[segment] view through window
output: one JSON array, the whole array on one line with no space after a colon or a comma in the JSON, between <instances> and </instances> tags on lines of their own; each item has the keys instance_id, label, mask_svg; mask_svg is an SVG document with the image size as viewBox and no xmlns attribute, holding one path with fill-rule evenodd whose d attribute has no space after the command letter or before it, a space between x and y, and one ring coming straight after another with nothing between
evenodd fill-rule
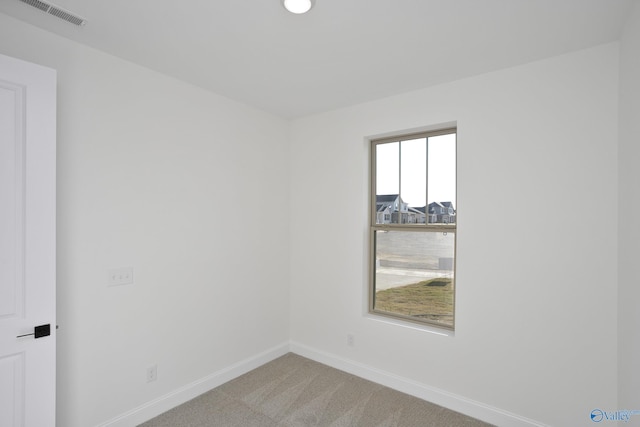
<instances>
[{"instance_id":1,"label":"view through window","mask_svg":"<svg viewBox=\"0 0 640 427\"><path fill-rule=\"evenodd\" d=\"M375 313L438 326L453 330L454 325L456 210L456 129L447 129L372 141L371 216L372 275L370 310Z\"/></svg>"}]
</instances>

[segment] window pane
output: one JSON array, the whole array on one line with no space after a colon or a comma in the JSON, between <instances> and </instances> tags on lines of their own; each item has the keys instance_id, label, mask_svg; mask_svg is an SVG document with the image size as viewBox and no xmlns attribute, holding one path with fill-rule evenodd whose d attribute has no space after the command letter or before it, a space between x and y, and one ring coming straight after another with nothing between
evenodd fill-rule
<instances>
[{"instance_id":1,"label":"window pane","mask_svg":"<svg viewBox=\"0 0 640 427\"><path fill-rule=\"evenodd\" d=\"M424 224L426 217L424 211L426 205L427 165L427 142L426 138L422 138L412 140L402 141L400 146L401 158L401 199L406 208L404 214L402 223L420 224Z\"/></svg>"},{"instance_id":2,"label":"window pane","mask_svg":"<svg viewBox=\"0 0 640 427\"><path fill-rule=\"evenodd\" d=\"M401 204L399 200L400 158L399 142L389 143L376 145L376 224L382 224L394 222L396 223L400 220L399 209L401 209Z\"/></svg>"},{"instance_id":3,"label":"window pane","mask_svg":"<svg viewBox=\"0 0 640 427\"><path fill-rule=\"evenodd\" d=\"M454 291L455 286L454 277L455 232L429 231L380 231L374 231L375 257L374 310L412 317L418 320L433 322L446 327L453 327Z\"/></svg>"},{"instance_id":4,"label":"window pane","mask_svg":"<svg viewBox=\"0 0 640 427\"><path fill-rule=\"evenodd\" d=\"M456 134L449 134L428 138L428 209L429 213L428 220L429 223L456 223Z\"/></svg>"}]
</instances>

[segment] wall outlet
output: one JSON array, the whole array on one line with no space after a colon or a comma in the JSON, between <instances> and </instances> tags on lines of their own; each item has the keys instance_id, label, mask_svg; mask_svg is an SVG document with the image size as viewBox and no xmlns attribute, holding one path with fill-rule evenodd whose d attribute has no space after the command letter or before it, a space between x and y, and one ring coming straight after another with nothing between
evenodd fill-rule
<instances>
[{"instance_id":1,"label":"wall outlet","mask_svg":"<svg viewBox=\"0 0 640 427\"><path fill-rule=\"evenodd\" d=\"M133 271L133 267L122 268L112 269L108 270L108 282L109 286L116 286L123 285L132 284L134 280Z\"/></svg>"},{"instance_id":2,"label":"wall outlet","mask_svg":"<svg viewBox=\"0 0 640 427\"><path fill-rule=\"evenodd\" d=\"M347 345L351 347L353 347L355 344L355 336L352 334L347 334Z\"/></svg>"},{"instance_id":3,"label":"wall outlet","mask_svg":"<svg viewBox=\"0 0 640 427\"><path fill-rule=\"evenodd\" d=\"M147 383L152 382L157 380L157 365L154 365L147 368L146 379L147 377Z\"/></svg>"}]
</instances>

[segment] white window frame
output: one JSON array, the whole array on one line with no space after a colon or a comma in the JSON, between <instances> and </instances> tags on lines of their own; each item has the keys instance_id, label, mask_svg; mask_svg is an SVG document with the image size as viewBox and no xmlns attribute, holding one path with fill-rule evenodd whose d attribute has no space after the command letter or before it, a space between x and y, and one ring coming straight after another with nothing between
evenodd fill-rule
<instances>
[{"instance_id":1,"label":"white window frame","mask_svg":"<svg viewBox=\"0 0 640 427\"><path fill-rule=\"evenodd\" d=\"M456 315L455 277L457 254L457 220L452 223L430 223L428 210L429 200L427 195L425 206L425 223L387 223L377 224L377 210L376 171L376 145L422 138L427 138L441 135L456 134L456 152L457 150L457 127L447 127L441 129L416 133L400 134L377 139L370 139L370 174L369 183L370 187L369 244L370 249L369 259L370 269L368 304L368 311L370 315L378 316L447 330L454 331ZM436 231L453 232L455 237L454 244L453 272L454 282L453 311L453 322L451 326L425 319L375 309L376 252L375 243L375 235L376 231L399 231L432 232ZM456 177L457 175L457 154L456 156ZM429 188L427 177L427 189ZM399 197L401 192L399 189Z\"/></svg>"}]
</instances>

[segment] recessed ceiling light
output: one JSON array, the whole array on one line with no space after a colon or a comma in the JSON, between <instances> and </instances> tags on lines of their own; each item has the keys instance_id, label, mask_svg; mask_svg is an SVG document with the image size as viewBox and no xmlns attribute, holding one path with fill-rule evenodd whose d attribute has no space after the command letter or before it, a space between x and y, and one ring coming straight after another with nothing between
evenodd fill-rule
<instances>
[{"instance_id":1,"label":"recessed ceiling light","mask_svg":"<svg viewBox=\"0 0 640 427\"><path fill-rule=\"evenodd\" d=\"M284 7L290 12L296 14L302 14L308 12L313 6L316 0L283 0Z\"/></svg>"}]
</instances>

